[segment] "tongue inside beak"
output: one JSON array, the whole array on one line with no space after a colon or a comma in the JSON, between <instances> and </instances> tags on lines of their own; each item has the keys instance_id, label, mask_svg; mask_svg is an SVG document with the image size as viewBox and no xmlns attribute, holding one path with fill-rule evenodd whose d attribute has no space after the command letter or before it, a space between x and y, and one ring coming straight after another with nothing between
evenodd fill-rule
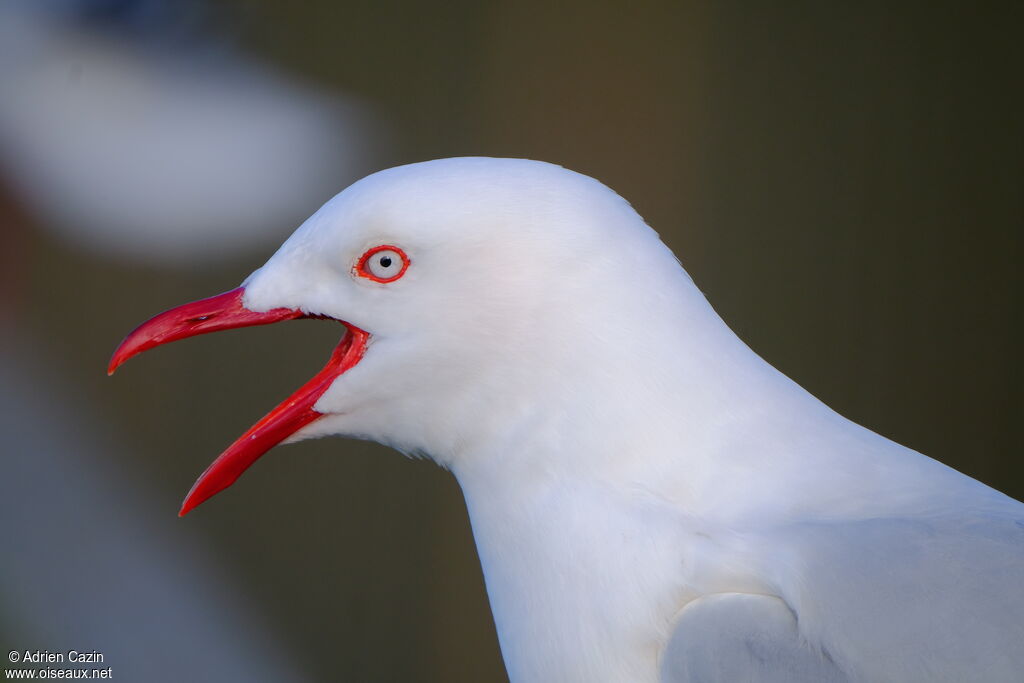
<instances>
[{"instance_id":1,"label":"tongue inside beak","mask_svg":"<svg viewBox=\"0 0 1024 683\"><path fill-rule=\"evenodd\" d=\"M357 364L365 351L368 333L347 323L343 323L347 330L324 368L304 385L255 424L222 453L197 480L183 502L179 515L183 516L200 504L236 481L243 472L268 450L323 415L312 408L336 378ZM108 368L109 375L131 357L156 346L189 337L227 329L267 324L287 320L315 317L296 310L280 308L264 312L252 312L242 305L243 287L210 298L185 304L157 315L131 332L114 352Z\"/></svg>"}]
</instances>

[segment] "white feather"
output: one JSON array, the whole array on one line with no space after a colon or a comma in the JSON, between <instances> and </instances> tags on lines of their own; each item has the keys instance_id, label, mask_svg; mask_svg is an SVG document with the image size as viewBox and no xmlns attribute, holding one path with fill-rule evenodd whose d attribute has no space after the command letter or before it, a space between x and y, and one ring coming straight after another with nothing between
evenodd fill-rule
<instances>
[{"instance_id":1,"label":"white feather","mask_svg":"<svg viewBox=\"0 0 1024 683\"><path fill-rule=\"evenodd\" d=\"M843 419L758 357L728 329L658 237L621 198L593 179L547 164L523 160L468 158L428 162L384 171L355 184L322 207L247 284L246 304L257 311L286 305L347 320L374 335L364 360L337 380L316 405L326 415L302 435L344 434L375 439L407 452L425 453L455 473L465 493L508 672L513 681L627 681L848 680L852 681L1019 680L1024 667L1024 506L957 472ZM378 244L399 245L412 261L405 278L385 285L352 276L352 266L365 250Z\"/></svg>"}]
</instances>

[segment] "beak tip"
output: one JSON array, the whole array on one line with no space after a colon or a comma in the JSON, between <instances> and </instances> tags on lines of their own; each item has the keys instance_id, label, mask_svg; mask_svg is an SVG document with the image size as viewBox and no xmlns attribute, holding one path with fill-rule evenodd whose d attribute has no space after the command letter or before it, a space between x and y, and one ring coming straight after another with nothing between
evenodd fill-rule
<instances>
[{"instance_id":1,"label":"beak tip","mask_svg":"<svg viewBox=\"0 0 1024 683\"><path fill-rule=\"evenodd\" d=\"M191 494L185 498L178 512L178 517L181 518L187 515L190 511L194 509L198 503L192 500Z\"/></svg>"},{"instance_id":2,"label":"beak tip","mask_svg":"<svg viewBox=\"0 0 1024 683\"><path fill-rule=\"evenodd\" d=\"M227 485L218 489L211 493L209 492L201 493L197 491L207 474L208 473L204 472L189 491L183 500L178 513L179 518L184 517L197 507L221 490Z\"/></svg>"},{"instance_id":3,"label":"beak tip","mask_svg":"<svg viewBox=\"0 0 1024 683\"><path fill-rule=\"evenodd\" d=\"M109 376L113 375L118 368L131 357L139 352L133 349L127 348L126 339L115 350L108 363L107 374Z\"/></svg>"}]
</instances>

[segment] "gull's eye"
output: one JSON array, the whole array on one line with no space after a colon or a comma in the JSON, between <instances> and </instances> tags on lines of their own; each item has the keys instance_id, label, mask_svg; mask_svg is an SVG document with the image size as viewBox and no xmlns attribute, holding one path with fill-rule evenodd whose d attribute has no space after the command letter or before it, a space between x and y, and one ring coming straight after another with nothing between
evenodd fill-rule
<instances>
[{"instance_id":1,"label":"gull's eye","mask_svg":"<svg viewBox=\"0 0 1024 683\"><path fill-rule=\"evenodd\" d=\"M357 275L368 278L377 282L386 283L399 279L405 272L409 264L408 257L400 248L388 245L381 245L368 250L360 259L355 269Z\"/></svg>"}]
</instances>

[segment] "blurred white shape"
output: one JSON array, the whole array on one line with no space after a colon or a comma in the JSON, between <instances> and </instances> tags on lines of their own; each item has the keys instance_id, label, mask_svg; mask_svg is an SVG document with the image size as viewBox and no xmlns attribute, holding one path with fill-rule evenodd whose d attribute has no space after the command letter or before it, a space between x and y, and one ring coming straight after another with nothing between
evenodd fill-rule
<instances>
[{"instance_id":1,"label":"blurred white shape","mask_svg":"<svg viewBox=\"0 0 1024 683\"><path fill-rule=\"evenodd\" d=\"M301 85L266 67L227 51L193 50L193 54L147 49L145 45L16 5L0 6L0 165L9 183L45 225L76 246L117 258L169 264L209 261L267 241L276 243L306 212L366 171L381 137L365 104Z\"/></svg>"}]
</instances>

